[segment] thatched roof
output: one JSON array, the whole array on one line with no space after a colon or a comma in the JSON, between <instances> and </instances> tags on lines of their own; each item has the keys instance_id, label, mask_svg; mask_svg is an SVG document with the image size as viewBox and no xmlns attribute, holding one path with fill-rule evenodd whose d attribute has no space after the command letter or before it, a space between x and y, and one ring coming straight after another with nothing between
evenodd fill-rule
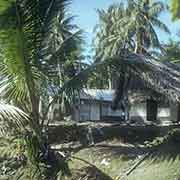
<instances>
[{"instance_id":1,"label":"thatched roof","mask_svg":"<svg viewBox=\"0 0 180 180\"><path fill-rule=\"evenodd\" d=\"M162 93L156 91L152 88L148 86L148 84L144 82L137 76L131 76L130 80L128 84L126 92L127 92L128 98L130 103L133 104L144 102L149 99L152 99L158 102L158 104L168 104L168 98L166 98L164 94L160 94Z\"/></svg>"},{"instance_id":2,"label":"thatched roof","mask_svg":"<svg viewBox=\"0 0 180 180\"><path fill-rule=\"evenodd\" d=\"M121 57L121 63L125 64L128 70L126 73L130 74L130 77L132 77L132 82L133 80L137 82L137 78L141 85L140 87L137 83L137 89L144 91L146 88L146 92L148 92L148 88L151 92L155 92L155 94L152 93L153 98L154 97L156 93L157 95L159 94L166 97L167 99L171 101L178 102L180 101L180 68L178 65L168 62L162 62L155 59L154 58L135 54L132 54L125 57ZM117 102L121 100L121 99L123 95L122 89L124 91L121 84L123 83L122 78L119 82L119 88L116 89L115 98L115 103L117 106Z\"/></svg>"}]
</instances>

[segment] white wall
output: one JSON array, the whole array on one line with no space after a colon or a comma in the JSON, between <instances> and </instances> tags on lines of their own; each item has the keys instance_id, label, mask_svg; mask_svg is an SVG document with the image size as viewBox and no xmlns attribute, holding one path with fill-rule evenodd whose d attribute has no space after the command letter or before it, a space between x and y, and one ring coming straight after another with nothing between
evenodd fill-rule
<instances>
[{"instance_id":1,"label":"white wall","mask_svg":"<svg viewBox=\"0 0 180 180\"><path fill-rule=\"evenodd\" d=\"M94 120L92 121L100 120L100 103L98 102L94 102L95 101L91 102L87 102L83 104L81 104L80 109L80 118L81 116L80 120L82 121L83 119L84 121L87 120ZM111 108L111 104L102 104L102 116L112 116L116 117L121 115L122 111L120 110L113 111Z\"/></svg>"},{"instance_id":2,"label":"white wall","mask_svg":"<svg viewBox=\"0 0 180 180\"><path fill-rule=\"evenodd\" d=\"M91 120L100 120L100 104L98 103L92 103L91 106L90 116Z\"/></svg>"},{"instance_id":3,"label":"white wall","mask_svg":"<svg viewBox=\"0 0 180 180\"><path fill-rule=\"evenodd\" d=\"M158 108L158 117L163 118L170 117L170 108L166 107L167 108L163 107L159 107L161 108Z\"/></svg>"},{"instance_id":4,"label":"white wall","mask_svg":"<svg viewBox=\"0 0 180 180\"><path fill-rule=\"evenodd\" d=\"M85 102L81 104L80 107L80 119L81 121L94 120L100 120L100 107L99 103L93 102L87 103L89 102ZM77 111L76 113L78 113Z\"/></svg>"},{"instance_id":5,"label":"white wall","mask_svg":"<svg viewBox=\"0 0 180 180\"><path fill-rule=\"evenodd\" d=\"M131 106L130 113L130 118L137 117L141 117L145 122L146 120L146 103L138 103L140 104L135 104ZM170 113L171 115L170 108L168 107L158 107L158 110L157 119L161 121L166 120L166 121L172 119L169 117L171 117Z\"/></svg>"},{"instance_id":6,"label":"white wall","mask_svg":"<svg viewBox=\"0 0 180 180\"><path fill-rule=\"evenodd\" d=\"M83 121L92 120L100 120L100 103L98 102L92 101L90 102L85 102L80 105L80 109L76 108L78 107L74 108L74 113L73 115L75 120L79 121L79 120ZM158 108L158 119L161 121L168 120L176 121L177 117L177 105L172 103L170 104L170 108L164 107L163 109L162 107ZM131 105L131 106L129 114L130 118L130 119L134 117L139 117L143 120L146 121L146 103L138 103ZM112 111L110 104L103 104L102 107L102 115L105 116L120 116L122 112L121 110ZM59 106L60 105L56 104L51 107L50 106L50 111L48 114L48 118L53 119L53 113L56 108L57 110Z\"/></svg>"},{"instance_id":7,"label":"white wall","mask_svg":"<svg viewBox=\"0 0 180 180\"><path fill-rule=\"evenodd\" d=\"M134 117L140 117L144 120L146 120L146 103L138 103L140 104L137 103L135 104L133 104L130 109L130 112L129 113L130 119Z\"/></svg>"},{"instance_id":8,"label":"white wall","mask_svg":"<svg viewBox=\"0 0 180 180\"><path fill-rule=\"evenodd\" d=\"M90 110L91 112L90 105L85 103L83 104L81 104L80 107L79 111L80 117L80 121L85 121L90 120Z\"/></svg>"},{"instance_id":9,"label":"white wall","mask_svg":"<svg viewBox=\"0 0 180 180\"><path fill-rule=\"evenodd\" d=\"M109 104L108 111L108 116L115 116L116 117L121 116L122 112L122 110L117 110L119 109L115 110L112 110L110 105Z\"/></svg>"}]
</instances>

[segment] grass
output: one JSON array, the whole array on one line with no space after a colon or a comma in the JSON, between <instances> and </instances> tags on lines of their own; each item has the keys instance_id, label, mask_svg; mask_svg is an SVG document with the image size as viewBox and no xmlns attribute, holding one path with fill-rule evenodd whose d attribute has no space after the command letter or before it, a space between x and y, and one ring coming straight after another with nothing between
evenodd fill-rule
<instances>
[{"instance_id":1,"label":"grass","mask_svg":"<svg viewBox=\"0 0 180 180\"><path fill-rule=\"evenodd\" d=\"M87 161L95 166L103 172L108 175L113 179L117 178L118 175L121 179L124 175L134 164L134 163L138 161L141 156L142 158L143 152L141 151L132 151L133 147L124 151L123 147L92 147L83 149L73 155ZM126 179L129 180L179 180L180 176L180 157L179 150L180 148L175 145L167 145L160 148L157 153L143 161ZM87 166L87 164L81 161L74 159L70 164L70 168L82 168L83 166Z\"/></svg>"},{"instance_id":2,"label":"grass","mask_svg":"<svg viewBox=\"0 0 180 180\"><path fill-rule=\"evenodd\" d=\"M130 180L135 180L139 179L148 180L178 180L180 177L180 170L179 172L180 166L180 161L179 157L172 161L166 160L154 162L153 163L152 159L148 159L141 164L127 179Z\"/></svg>"}]
</instances>

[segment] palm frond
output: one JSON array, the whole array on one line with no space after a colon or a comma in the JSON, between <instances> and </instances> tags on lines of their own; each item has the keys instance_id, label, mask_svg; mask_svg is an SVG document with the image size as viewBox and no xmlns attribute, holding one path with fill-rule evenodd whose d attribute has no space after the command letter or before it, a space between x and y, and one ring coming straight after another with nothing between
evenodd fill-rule
<instances>
[{"instance_id":1,"label":"palm frond","mask_svg":"<svg viewBox=\"0 0 180 180\"><path fill-rule=\"evenodd\" d=\"M150 9L148 13L149 13L149 16L154 17L158 17L160 14L161 13L166 10L167 10L167 8L164 4L163 2L157 1L158 2L154 2L150 7Z\"/></svg>"},{"instance_id":2,"label":"palm frond","mask_svg":"<svg viewBox=\"0 0 180 180\"><path fill-rule=\"evenodd\" d=\"M17 104L21 102L26 103L30 105L30 109L33 109L33 106L38 103L36 101L38 96L37 89L38 89L35 85L35 80L34 75L38 78L37 71L34 74L32 66L36 61L39 47L40 47L41 31L40 24L40 19L37 13L39 7L37 1L31 1L30 4L28 0L24 1L9 1L9 4L3 4L3 11L0 12L2 22L0 25L0 40L2 56L1 59L1 76L3 77L4 83L1 84L1 88L3 94L16 102ZM3 22L5 22L9 19L8 23L5 27Z\"/></svg>"},{"instance_id":3,"label":"palm frond","mask_svg":"<svg viewBox=\"0 0 180 180\"><path fill-rule=\"evenodd\" d=\"M30 120L27 114L18 108L11 105L1 103L0 106L0 124L1 122L0 133L2 135L6 135L12 131L17 133L18 132L23 131L27 128L30 123Z\"/></svg>"},{"instance_id":4,"label":"palm frond","mask_svg":"<svg viewBox=\"0 0 180 180\"><path fill-rule=\"evenodd\" d=\"M152 18L151 21L153 25L157 27L161 30L167 33L167 34L171 34L171 33L168 27L162 22L158 19L156 18Z\"/></svg>"},{"instance_id":5,"label":"palm frond","mask_svg":"<svg viewBox=\"0 0 180 180\"><path fill-rule=\"evenodd\" d=\"M13 158L17 158L17 157L22 155L24 153L25 149L25 143L23 139L16 137L0 137L0 156L4 158L4 157Z\"/></svg>"},{"instance_id":6,"label":"palm frond","mask_svg":"<svg viewBox=\"0 0 180 180\"><path fill-rule=\"evenodd\" d=\"M160 45L158 37L154 29L156 27L158 27L169 34L169 30L165 24L158 19L160 13L165 10L164 4L160 2L156 2L150 3L145 5L145 1L131 1L129 0L125 6L123 3L110 6L107 10L98 10L99 20L100 21L98 27L96 34L95 46L97 47L96 56L101 57L105 57L117 55L122 47L125 47L130 50L134 51L142 49L147 52L149 48L157 48L161 50L162 48ZM138 46L139 48L135 47Z\"/></svg>"}]
</instances>

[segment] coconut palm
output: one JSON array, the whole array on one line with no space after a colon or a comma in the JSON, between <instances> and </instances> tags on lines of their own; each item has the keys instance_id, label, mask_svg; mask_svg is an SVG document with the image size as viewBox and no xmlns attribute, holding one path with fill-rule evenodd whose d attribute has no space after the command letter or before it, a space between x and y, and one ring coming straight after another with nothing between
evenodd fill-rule
<instances>
[{"instance_id":1,"label":"coconut palm","mask_svg":"<svg viewBox=\"0 0 180 180\"><path fill-rule=\"evenodd\" d=\"M156 33L155 27L167 33L170 33L169 30L165 24L159 20L159 14L165 10L165 6L162 2L158 2L147 0L137 0L133 1L131 0L127 0L127 4L123 3L113 5L109 7L107 11L101 10L98 11L100 22L97 29L97 33L95 41L96 57L96 61L102 61L108 57L111 57L124 55L134 52L142 55L151 55L150 50L162 50L162 48ZM116 89L120 89L116 95L117 99L121 99L122 101L126 94L128 86L128 82L130 78L129 68L121 63L118 69L119 74L120 78L116 78L120 80L117 87L116 85ZM117 62L112 62L110 67L106 68L106 72L109 72L109 79L111 83L114 76L114 71L111 66L113 65L113 63L115 67ZM116 106L118 104L115 102Z\"/></svg>"},{"instance_id":2,"label":"coconut palm","mask_svg":"<svg viewBox=\"0 0 180 180\"><path fill-rule=\"evenodd\" d=\"M46 42L48 42L50 51L53 55L46 58L42 67L44 72L49 78L50 86L55 88L54 92L57 92L59 88L63 86L65 82L71 78L76 74L78 70L77 65L78 65L81 54L81 46L83 41L82 38L82 31L75 25L72 22L74 18L73 16L68 16L67 12L66 14L66 9L61 8L61 10L58 16L59 17L54 20L54 26L53 30L49 36L47 35L48 38L45 39ZM72 91L65 91L58 97L57 101L59 104L59 118L63 118L64 114L68 113L69 107L71 107L74 98L76 93ZM58 51L58 53L55 52Z\"/></svg>"},{"instance_id":3,"label":"coconut palm","mask_svg":"<svg viewBox=\"0 0 180 180\"><path fill-rule=\"evenodd\" d=\"M74 43L78 42L79 31L72 34L70 22L71 18L60 17L64 15L65 7L71 2L68 0L2 0L0 3L0 49L1 53L0 60L0 75L1 79L0 88L1 94L8 103L12 103L25 111L28 117L28 122L24 124L20 123L22 121L13 122L18 119L9 111L1 110L9 116L10 120L15 120L10 123L16 127L14 136L18 135L23 139L26 147L28 160L25 165L32 165L39 174L40 170L39 164L44 163L46 167L52 167L54 170L46 177L54 175L56 178L56 173L60 170L58 165L56 168L58 158L52 152L47 145L47 142L43 135L40 123L39 107L41 91L42 87L48 87L45 92L49 93L49 83L52 78L50 72L60 59L61 60L66 62L66 68L74 67L68 65L67 61L78 55L77 51L79 46ZM1 126L2 130L7 130L10 126L9 122L8 125ZM21 111L8 106L12 112L17 112L21 113ZM19 126L25 130L17 134ZM52 45L55 41L57 47L53 49ZM41 174L35 179L42 179L42 174ZM21 174L21 179L28 179L25 177ZM55 159L55 165L54 163L51 158ZM55 76L57 76L57 72L54 72ZM45 66L49 66L47 70ZM59 93L55 95L59 97ZM65 161L61 158L61 162Z\"/></svg>"},{"instance_id":4,"label":"coconut palm","mask_svg":"<svg viewBox=\"0 0 180 180\"><path fill-rule=\"evenodd\" d=\"M160 60L165 61L169 61L173 63L179 63L180 61L180 42L178 41L173 41L171 38L167 43L163 45L164 48L166 53L164 55L160 54L158 55L157 53L157 56Z\"/></svg>"},{"instance_id":5,"label":"coconut palm","mask_svg":"<svg viewBox=\"0 0 180 180\"><path fill-rule=\"evenodd\" d=\"M17 22L16 10L25 11L21 6L16 8L15 9L16 2L23 6L29 3L26 1L14 1L14 7L11 5L12 1L1 1L7 9L2 11L1 22L1 44L4 44L1 47L1 77L3 77L3 81L1 83L1 91L6 99L8 101L12 101L26 110L32 111L32 115L39 121L39 96L41 93L40 89L46 85L46 92L49 88L49 82L54 83L53 87L57 87L62 85L62 81L64 81L71 77L76 73L75 66L76 61L80 55L81 33L76 26L72 24L73 17L68 17L66 11L66 6L71 2L67 0L55 1L46 0L46 1L33 2L36 4L32 12L30 11L34 16L26 14L23 16L22 11L21 14L19 28L17 29ZM21 49L20 42L23 40L25 41ZM21 28L23 32L19 35L19 30ZM9 25L5 24L8 19ZM24 75L25 71L30 74ZM22 61L23 57L27 62ZM24 65L27 65L27 72ZM61 85L56 83L61 81ZM35 11L39 12L39 14L34 12ZM26 21L26 15L28 19ZM23 35L23 39L22 39L21 35ZM32 101L33 105L30 105ZM14 10L9 10L11 8Z\"/></svg>"},{"instance_id":6,"label":"coconut palm","mask_svg":"<svg viewBox=\"0 0 180 180\"><path fill-rule=\"evenodd\" d=\"M122 51L122 49L127 49L131 51L147 53L149 48L156 48L161 49L161 46L158 37L154 28L156 27L168 33L170 33L167 27L164 23L160 21L158 17L161 12L165 10L165 6L160 2L151 2L147 0L141 0L135 1L127 0L127 6L123 3L113 5L109 7L107 11L103 10L98 10L99 18L100 22L97 29L97 33L95 42L96 42L95 46L97 54L98 59L102 59L108 56L119 55Z\"/></svg>"},{"instance_id":7,"label":"coconut palm","mask_svg":"<svg viewBox=\"0 0 180 180\"><path fill-rule=\"evenodd\" d=\"M109 7L107 11L103 10L99 10L97 11L99 16L99 24L96 25L95 30L96 33L96 37L94 41L96 54L98 54L95 56L100 58L98 59L104 58L111 55L117 55L122 46L124 38L122 39L117 36L115 37L115 35L117 35L121 33L121 29L115 29L111 27L119 20L123 18L126 13L126 11L122 2L121 4L117 5L116 4ZM115 41L114 39L117 39L115 43ZM118 46L118 48L114 47L117 46ZM114 43L112 43L113 41L114 40Z\"/></svg>"}]
</instances>

